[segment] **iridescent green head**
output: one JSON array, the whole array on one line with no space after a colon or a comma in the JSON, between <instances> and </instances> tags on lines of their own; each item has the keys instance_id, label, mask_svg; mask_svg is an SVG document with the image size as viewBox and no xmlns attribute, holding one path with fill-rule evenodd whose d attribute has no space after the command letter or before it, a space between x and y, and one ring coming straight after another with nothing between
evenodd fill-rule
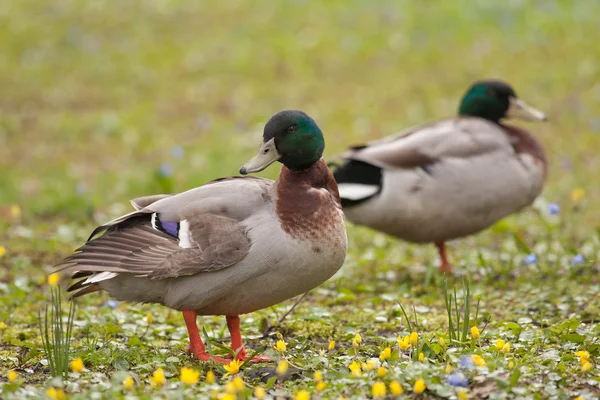
<instances>
[{"instance_id":1,"label":"iridescent green head","mask_svg":"<svg viewBox=\"0 0 600 400\"><path fill-rule=\"evenodd\" d=\"M264 127L263 141L256 156L243 166L240 170L241 174L261 171L275 161L279 161L291 170L297 171L309 168L321 158L325 145L323 135L315 121L304 112L295 110L286 110L273 115Z\"/></svg>"},{"instance_id":2,"label":"iridescent green head","mask_svg":"<svg viewBox=\"0 0 600 400\"><path fill-rule=\"evenodd\" d=\"M538 110L529 106L524 102L518 98L513 88L505 82L498 80L482 80L474 83L463 97L459 107L459 115L464 116L470 116L482 118L498 123L501 118L515 117L530 121L542 121L546 120L545 114Z\"/></svg>"}]
</instances>

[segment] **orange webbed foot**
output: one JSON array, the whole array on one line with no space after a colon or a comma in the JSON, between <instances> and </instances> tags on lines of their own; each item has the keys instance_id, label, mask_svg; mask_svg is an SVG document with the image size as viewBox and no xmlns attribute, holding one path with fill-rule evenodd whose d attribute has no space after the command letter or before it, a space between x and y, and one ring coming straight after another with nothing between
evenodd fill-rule
<instances>
[{"instance_id":1,"label":"orange webbed foot","mask_svg":"<svg viewBox=\"0 0 600 400\"><path fill-rule=\"evenodd\" d=\"M199 360L204 362L213 361L224 364L228 364L231 362L228 359L216 356L212 356L204 350L205 349L194 348L190 345L186 351L186 354L190 354L195 358Z\"/></svg>"}]
</instances>

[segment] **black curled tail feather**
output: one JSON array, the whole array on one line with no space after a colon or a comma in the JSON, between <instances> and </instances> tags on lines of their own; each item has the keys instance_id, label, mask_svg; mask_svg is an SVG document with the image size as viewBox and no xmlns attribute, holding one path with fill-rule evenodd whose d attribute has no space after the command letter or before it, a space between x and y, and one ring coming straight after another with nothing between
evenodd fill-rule
<instances>
[{"instance_id":1,"label":"black curled tail feather","mask_svg":"<svg viewBox=\"0 0 600 400\"><path fill-rule=\"evenodd\" d=\"M334 177L338 185L349 184L359 184L378 187L378 190L374 193L368 196L358 199L353 199L345 198L341 192L340 194L343 207L355 205L360 203L380 193L382 188L382 172L381 168L359 160L348 159L340 166L336 167L333 171Z\"/></svg>"}]
</instances>

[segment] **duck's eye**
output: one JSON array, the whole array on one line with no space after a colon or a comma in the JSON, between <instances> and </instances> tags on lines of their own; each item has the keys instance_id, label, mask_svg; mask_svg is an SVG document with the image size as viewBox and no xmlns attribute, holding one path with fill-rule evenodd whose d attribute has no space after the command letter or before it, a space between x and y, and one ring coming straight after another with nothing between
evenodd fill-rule
<instances>
[{"instance_id":1,"label":"duck's eye","mask_svg":"<svg viewBox=\"0 0 600 400\"><path fill-rule=\"evenodd\" d=\"M297 126L295 125L293 125L291 126L287 129L288 134L289 133L295 133L297 130Z\"/></svg>"},{"instance_id":2,"label":"duck's eye","mask_svg":"<svg viewBox=\"0 0 600 400\"><path fill-rule=\"evenodd\" d=\"M269 148L267 148L263 150L263 154L267 154L269 152Z\"/></svg>"}]
</instances>

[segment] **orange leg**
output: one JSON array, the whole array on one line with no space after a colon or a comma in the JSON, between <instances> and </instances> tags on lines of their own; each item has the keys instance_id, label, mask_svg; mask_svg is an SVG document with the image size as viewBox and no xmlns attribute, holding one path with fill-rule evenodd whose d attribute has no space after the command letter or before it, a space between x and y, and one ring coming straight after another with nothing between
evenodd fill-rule
<instances>
[{"instance_id":1,"label":"orange leg","mask_svg":"<svg viewBox=\"0 0 600 400\"><path fill-rule=\"evenodd\" d=\"M244 348L240 328L240 319L237 315L235 316L226 316L227 325L230 332L231 339L232 345L232 350L237 353L236 359L241 360L246 360L248 357ZM268 362L273 361L268 357L261 356L259 357L254 357L251 361L258 362Z\"/></svg>"},{"instance_id":2,"label":"orange leg","mask_svg":"<svg viewBox=\"0 0 600 400\"><path fill-rule=\"evenodd\" d=\"M445 243L443 242L437 242L439 243L435 243L439 253L441 261L440 270L443 273L447 273L451 274L452 272L452 266L450 262L448 260L446 252Z\"/></svg>"},{"instance_id":3,"label":"orange leg","mask_svg":"<svg viewBox=\"0 0 600 400\"><path fill-rule=\"evenodd\" d=\"M197 315L195 310L184 310L182 311L190 340L190 344L186 352L187 354L191 354L200 361L210 361L211 359L210 355L205 350L205 348L200 336L196 322ZM230 361L219 357L213 357L214 361L227 364Z\"/></svg>"}]
</instances>

